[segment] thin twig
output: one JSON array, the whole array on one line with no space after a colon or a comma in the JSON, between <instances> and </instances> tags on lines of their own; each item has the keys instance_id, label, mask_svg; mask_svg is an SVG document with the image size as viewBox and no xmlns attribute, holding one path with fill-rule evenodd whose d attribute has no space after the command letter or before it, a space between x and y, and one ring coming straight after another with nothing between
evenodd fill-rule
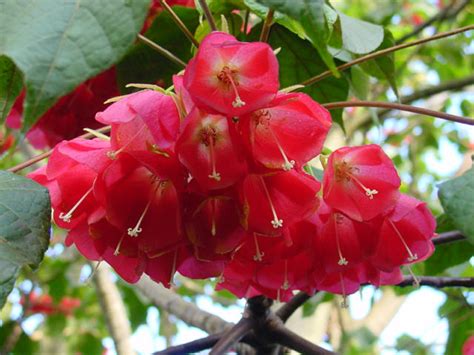
<instances>
[{"instance_id":1,"label":"thin twig","mask_svg":"<svg viewBox=\"0 0 474 355\"><path fill-rule=\"evenodd\" d=\"M283 305L276 311L276 315L284 322L286 322L293 313L302 305L312 297L313 296L311 296L304 292L300 292L294 296L290 301Z\"/></svg>"},{"instance_id":2,"label":"thin twig","mask_svg":"<svg viewBox=\"0 0 474 355\"><path fill-rule=\"evenodd\" d=\"M161 4L161 5L171 16L173 20L180 29L191 42L197 47L199 46L199 43L193 35L182 21L174 11L168 4L165 0L159 0Z\"/></svg>"},{"instance_id":3,"label":"thin twig","mask_svg":"<svg viewBox=\"0 0 474 355\"><path fill-rule=\"evenodd\" d=\"M243 316L236 325L224 333L213 347L209 355L214 355L223 354L227 352L233 345L237 343L246 335L251 331L255 324L255 320L251 317L244 318Z\"/></svg>"},{"instance_id":4,"label":"thin twig","mask_svg":"<svg viewBox=\"0 0 474 355\"><path fill-rule=\"evenodd\" d=\"M466 117L454 115L438 111L407 105L395 103L382 102L372 101L347 101L343 102L335 102L322 105L328 109L332 109L350 107L376 107L392 109L410 112L439 118L454 122L470 125L474 125L474 119Z\"/></svg>"},{"instance_id":5,"label":"thin twig","mask_svg":"<svg viewBox=\"0 0 474 355\"><path fill-rule=\"evenodd\" d=\"M461 232L457 231L449 231L451 232L446 232L438 234L436 237L432 238L432 240L433 244L438 245L449 243L462 240L465 240L465 236L462 235Z\"/></svg>"},{"instance_id":6,"label":"thin twig","mask_svg":"<svg viewBox=\"0 0 474 355\"><path fill-rule=\"evenodd\" d=\"M260 36L259 41L263 42L267 42L268 40L269 35L271 27L273 23L273 20L274 10L270 8L265 19Z\"/></svg>"},{"instance_id":7,"label":"thin twig","mask_svg":"<svg viewBox=\"0 0 474 355\"><path fill-rule=\"evenodd\" d=\"M199 0L199 3L202 9L207 20L212 31L217 31L217 27L213 16L208 5L207 4L206 0Z\"/></svg>"},{"instance_id":8,"label":"thin twig","mask_svg":"<svg viewBox=\"0 0 474 355\"><path fill-rule=\"evenodd\" d=\"M36 163L47 158L52 154L53 150L50 150L46 152L38 155L11 168L7 169L7 171L14 173L15 173ZM97 132L102 133L108 133L110 130L110 126L106 126L96 130ZM95 137L92 133L87 133L77 137L75 138L80 138L89 139Z\"/></svg>"},{"instance_id":9,"label":"thin twig","mask_svg":"<svg viewBox=\"0 0 474 355\"><path fill-rule=\"evenodd\" d=\"M176 355L194 353L208 349L214 346L222 336L223 333L214 334L200 339L168 348L164 350L153 353L153 355Z\"/></svg>"},{"instance_id":10,"label":"thin twig","mask_svg":"<svg viewBox=\"0 0 474 355\"><path fill-rule=\"evenodd\" d=\"M369 60L374 59L399 50L410 47L423 44L432 41L451 36L474 29L474 25L471 25L463 27L454 30L445 32L426 38L404 44L394 46L378 51L369 54L358 58L354 60L341 65L337 67L337 70L340 71L347 69L355 65ZM307 86L311 85L328 77L332 75L332 71L328 70L301 83L301 85Z\"/></svg>"},{"instance_id":11,"label":"thin twig","mask_svg":"<svg viewBox=\"0 0 474 355\"><path fill-rule=\"evenodd\" d=\"M186 63L177 57L172 53L166 49L154 42L140 34L137 35L138 40L147 45L158 52L165 57L176 64L182 67L186 67Z\"/></svg>"},{"instance_id":12,"label":"thin twig","mask_svg":"<svg viewBox=\"0 0 474 355\"><path fill-rule=\"evenodd\" d=\"M451 17L455 17L464 7L468 5L471 0L464 0L457 8L452 11L453 7L457 1L454 0L442 10L432 17L418 26L412 31L403 36L396 41L396 45L404 42L408 39L417 35L423 30L436 22L440 22Z\"/></svg>"},{"instance_id":13,"label":"thin twig","mask_svg":"<svg viewBox=\"0 0 474 355\"><path fill-rule=\"evenodd\" d=\"M454 287L465 287L474 288L474 278L462 277L443 277L421 276L416 276L417 281L411 276L405 276L403 281L395 286L402 287L413 286L415 282L419 281L419 285L426 286L430 286L435 288Z\"/></svg>"},{"instance_id":14,"label":"thin twig","mask_svg":"<svg viewBox=\"0 0 474 355\"><path fill-rule=\"evenodd\" d=\"M334 354L334 353L308 341L297 334L293 332L287 328L283 326L280 326L273 328L270 335L272 340L279 344L289 348L295 350L300 353L304 354L325 355Z\"/></svg>"}]
</instances>

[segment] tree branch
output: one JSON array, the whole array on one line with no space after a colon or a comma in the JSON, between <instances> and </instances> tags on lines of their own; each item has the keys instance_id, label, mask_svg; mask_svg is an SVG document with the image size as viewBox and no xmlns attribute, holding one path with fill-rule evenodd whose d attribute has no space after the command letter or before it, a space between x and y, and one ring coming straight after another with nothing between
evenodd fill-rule
<instances>
[{"instance_id":1,"label":"tree branch","mask_svg":"<svg viewBox=\"0 0 474 355\"><path fill-rule=\"evenodd\" d=\"M394 46L378 51L374 52L358 58L354 60L341 65L337 67L337 70L340 71L347 69L357 64L380 57L393 52L410 47L423 44L432 41L451 36L474 29L474 25L470 25L456 29L451 31L440 33L436 35L426 38L404 44ZM328 77L332 75L332 71L328 70L324 72L305 81L300 84L306 86L311 85Z\"/></svg>"},{"instance_id":2,"label":"tree branch","mask_svg":"<svg viewBox=\"0 0 474 355\"><path fill-rule=\"evenodd\" d=\"M297 351L298 352L304 354L325 355L334 354L334 353L316 345L301 337L287 328L283 326L276 326L271 330L271 334L270 338L274 341L279 344Z\"/></svg>"},{"instance_id":3,"label":"tree branch","mask_svg":"<svg viewBox=\"0 0 474 355\"><path fill-rule=\"evenodd\" d=\"M446 232L438 234L437 236L432 238L432 240L433 244L438 245L449 243L457 241L467 239L458 231L449 231L451 232Z\"/></svg>"},{"instance_id":4,"label":"tree branch","mask_svg":"<svg viewBox=\"0 0 474 355\"><path fill-rule=\"evenodd\" d=\"M217 31L217 27L214 19L211 12L209 7L207 4L206 0L199 0L199 3L209 24L212 31Z\"/></svg>"},{"instance_id":5,"label":"tree branch","mask_svg":"<svg viewBox=\"0 0 474 355\"><path fill-rule=\"evenodd\" d=\"M290 301L283 305L277 310L275 314L285 323L296 310L312 297L313 296L311 296L304 292L300 292L294 296Z\"/></svg>"},{"instance_id":6,"label":"tree branch","mask_svg":"<svg viewBox=\"0 0 474 355\"><path fill-rule=\"evenodd\" d=\"M171 16L173 20L180 29L196 48L199 46L199 43L193 35L179 17L168 4L165 0L159 0L161 5Z\"/></svg>"},{"instance_id":7,"label":"tree branch","mask_svg":"<svg viewBox=\"0 0 474 355\"><path fill-rule=\"evenodd\" d=\"M222 337L223 333L218 333L216 334L212 334L207 337L183 344L167 348L167 349L153 353L153 355L177 355L193 353L208 349L214 346L218 341Z\"/></svg>"},{"instance_id":8,"label":"tree branch","mask_svg":"<svg viewBox=\"0 0 474 355\"><path fill-rule=\"evenodd\" d=\"M474 278L462 277L439 277L425 276L416 277L418 280L420 285L425 286L430 286L435 288L454 287L465 287L474 288ZM408 286L412 286L416 280L411 276L405 276L403 281L395 286L404 287Z\"/></svg>"},{"instance_id":9,"label":"tree branch","mask_svg":"<svg viewBox=\"0 0 474 355\"><path fill-rule=\"evenodd\" d=\"M423 23L419 25L412 31L403 36L396 41L396 45L404 42L408 39L417 35L425 29L436 22L440 22L447 19L457 16L457 15L464 7L468 5L471 0L466 0L462 1L460 5L453 9L454 5L456 4L457 0L453 0L452 2L443 9L435 15Z\"/></svg>"},{"instance_id":10,"label":"tree branch","mask_svg":"<svg viewBox=\"0 0 474 355\"><path fill-rule=\"evenodd\" d=\"M110 278L110 273L107 267L103 266L96 269L93 275L93 280L99 300L103 310L109 332L114 342L116 351L118 355L130 355L135 353L130 340L131 336L131 330L129 321L127 315L126 309L118 289L114 282Z\"/></svg>"},{"instance_id":11,"label":"tree branch","mask_svg":"<svg viewBox=\"0 0 474 355\"><path fill-rule=\"evenodd\" d=\"M210 334L218 333L231 327L234 324L225 321L219 317L203 310L191 303L184 300L178 295L153 281L148 276L144 276L136 283L135 287L144 295L148 298L158 307L163 309L179 318L189 325L194 326L205 331Z\"/></svg>"},{"instance_id":12,"label":"tree branch","mask_svg":"<svg viewBox=\"0 0 474 355\"><path fill-rule=\"evenodd\" d=\"M269 35L270 31L273 21L274 11L273 9L269 9L269 10L266 17L264 22L263 25L260 36L259 41L263 42L267 42L268 40Z\"/></svg>"},{"instance_id":13,"label":"tree branch","mask_svg":"<svg viewBox=\"0 0 474 355\"><path fill-rule=\"evenodd\" d=\"M350 107L377 107L393 109L405 111L439 118L454 122L470 125L474 125L474 119L469 118L450 114L438 111L407 105L402 104L385 102L369 101L346 101L344 102L335 102L331 103L323 104L324 107L328 109L332 109Z\"/></svg>"},{"instance_id":14,"label":"tree branch","mask_svg":"<svg viewBox=\"0 0 474 355\"><path fill-rule=\"evenodd\" d=\"M248 314L246 318L245 314L236 325L224 333L213 347L209 355L214 355L223 354L227 352L231 347L242 339L246 335L252 330L255 324L255 320L250 316Z\"/></svg>"},{"instance_id":15,"label":"tree branch","mask_svg":"<svg viewBox=\"0 0 474 355\"><path fill-rule=\"evenodd\" d=\"M179 66L184 67L186 67L186 63L181 60L172 53L166 49L142 35L138 33L137 37L139 41L145 44L151 48L155 50L165 57Z\"/></svg>"}]
</instances>

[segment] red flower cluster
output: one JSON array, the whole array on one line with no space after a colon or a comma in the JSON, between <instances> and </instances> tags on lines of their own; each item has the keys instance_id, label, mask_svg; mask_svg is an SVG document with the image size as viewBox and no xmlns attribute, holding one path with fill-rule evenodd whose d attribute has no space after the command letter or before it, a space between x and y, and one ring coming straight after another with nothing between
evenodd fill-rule
<instances>
[{"instance_id":1,"label":"red flower cluster","mask_svg":"<svg viewBox=\"0 0 474 355\"><path fill-rule=\"evenodd\" d=\"M55 149L47 166L31 174L32 178L49 188L54 209L54 219L59 226L70 230L65 244L74 244L89 259L106 261L127 281L136 282L144 272L154 280L169 286L176 271L191 278L219 277L217 288L226 288L241 298L259 294L283 300L290 298L294 290L325 290L346 295L355 292L362 283L378 285L399 283L401 277L400 266L428 257L433 250L434 220L424 203L399 193L400 180L390 159L375 145L339 149L330 156L324 173L322 201L318 194L322 184L302 168L320 152L332 122L328 111L305 94L279 92L278 61L268 44L239 42L231 35L214 31L205 38L182 76L174 76L174 93L144 90L125 97L96 116L97 121L111 126L110 141L77 139L59 144Z\"/></svg>"},{"instance_id":2,"label":"red flower cluster","mask_svg":"<svg viewBox=\"0 0 474 355\"><path fill-rule=\"evenodd\" d=\"M63 314L66 316L71 316L76 308L80 307L81 303L80 299L66 296L62 298L59 304L55 304L51 296L47 294L42 294L40 295L35 292L28 295L28 303L24 297L21 298L20 303L23 307L27 307L25 312L28 314L32 314L41 313L46 315L57 314Z\"/></svg>"}]
</instances>

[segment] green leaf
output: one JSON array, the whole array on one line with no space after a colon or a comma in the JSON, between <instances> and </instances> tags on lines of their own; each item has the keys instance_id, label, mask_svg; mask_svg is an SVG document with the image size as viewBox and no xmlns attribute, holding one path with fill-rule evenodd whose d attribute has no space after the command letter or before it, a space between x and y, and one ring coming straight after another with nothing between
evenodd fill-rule
<instances>
[{"instance_id":1,"label":"green leaf","mask_svg":"<svg viewBox=\"0 0 474 355\"><path fill-rule=\"evenodd\" d=\"M474 244L474 168L473 167L461 176L445 182L439 186L439 198L446 214L452 221L458 230L459 230Z\"/></svg>"},{"instance_id":2,"label":"green leaf","mask_svg":"<svg viewBox=\"0 0 474 355\"><path fill-rule=\"evenodd\" d=\"M21 72L17 69L15 65L8 57L4 56L0 56L0 124L2 124L10 111L14 103L16 98L20 93L23 85Z\"/></svg>"},{"instance_id":3,"label":"green leaf","mask_svg":"<svg viewBox=\"0 0 474 355\"><path fill-rule=\"evenodd\" d=\"M12 288L19 269L24 265L35 267L39 265L48 246L50 230L50 201L47 189L31 180L8 172L0 171L0 308L4 305L6 299Z\"/></svg>"},{"instance_id":4,"label":"green leaf","mask_svg":"<svg viewBox=\"0 0 474 355\"><path fill-rule=\"evenodd\" d=\"M280 70L280 81L281 87L287 87L301 82L310 77L317 75L326 70L326 67L318 53L308 41L303 40L288 30L279 25L273 25L269 40L269 44L274 48L282 47L281 51L278 55ZM346 100L349 92L349 85L347 81L344 77L338 78L330 77L314 85L309 86L301 90L320 103L325 103ZM331 110L332 119L342 126L342 110ZM254 35L257 35L259 28L257 27Z\"/></svg>"},{"instance_id":5,"label":"green leaf","mask_svg":"<svg viewBox=\"0 0 474 355\"><path fill-rule=\"evenodd\" d=\"M379 47L383 40L384 36L384 30L382 26L377 25L351 17L339 12L338 12L342 35L342 43L344 48L355 54L365 54L373 51Z\"/></svg>"},{"instance_id":6,"label":"green leaf","mask_svg":"<svg viewBox=\"0 0 474 355\"><path fill-rule=\"evenodd\" d=\"M132 48L117 66L117 70L118 80L122 87L129 83L156 83L157 80L163 80L165 85L170 85L172 76L183 68L172 62L144 44L140 43ZM191 58L191 44L182 32L177 29L176 25L169 14L164 11L159 15L145 35L148 38L170 51L185 62ZM178 7L173 7L173 9L190 31L194 32L198 25L199 21L199 16L197 11L193 9ZM124 90L130 93L130 89Z\"/></svg>"},{"instance_id":7,"label":"green leaf","mask_svg":"<svg viewBox=\"0 0 474 355\"><path fill-rule=\"evenodd\" d=\"M394 53L391 53L360 64L362 69L367 73L375 78L383 80L386 79L397 97L399 96L395 77L395 62ZM394 46L395 42L391 31L385 30L384 38L382 43L376 50L382 50Z\"/></svg>"},{"instance_id":8,"label":"green leaf","mask_svg":"<svg viewBox=\"0 0 474 355\"><path fill-rule=\"evenodd\" d=\"M106 69L119 60L133 42L142 25L150 2L146 0L128 0L106 1L88 0L64 1L60 4L55 0L0 1L0 53L9 57L24 74L27 93L24 109L24 123L23 127L25 131L60 97L71 91L80 83Z\"/></svg>"},{"instance_id":9,"label":"green leaf","mask_svg":"<svg viewBox=\"0 0 474 355\"><path fill-rule=\"evenodd\" d=\"M287 15L300 23L304 29L308 37L318 52L323 61L336 77L339 77L334 60L327 47L327 42L329 38L329 32L325 17L324 0L258 0L256 1L268 7Z\"/></svg>"},{"instance_id":10,"label":"green leaf","mask_svg":"<svg viewBox=\"0 0 474 355\"><path fill-rule=\"evenodd\" d=\"M351 69L351 79L352 89L355 95L358 98L362 100L366 100L368 96L370 84L370 80L368 75L364 73L364 71L358 66L353 66Z\"/></svg>"}]
</instances>

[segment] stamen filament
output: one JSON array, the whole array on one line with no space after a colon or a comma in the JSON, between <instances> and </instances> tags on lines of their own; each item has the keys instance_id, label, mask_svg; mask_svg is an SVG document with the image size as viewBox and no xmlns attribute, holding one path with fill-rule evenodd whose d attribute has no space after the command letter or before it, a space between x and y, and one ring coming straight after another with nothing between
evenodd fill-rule
<instances>
[{"instance_id":1,"label":"stamen filament","mask_svg":"<svg viewBox=\"0 0 474 355\"><path fill-rule=\"evenodd\" d=\"M127 233L129 236L134 237L138 237L139 233L143 232L142 231L141 224L150 207L151 203L153 200L157 191L162 185L163 181L153 179L153 183L154 183L158 182L157 186L156 186L153 194L150 198L148 202L138 220L136 224L133 228L128 228Z\"/></svg>"},{"instance_id":2,"label":"stamen filament","mask_svg":"<svg viewBox=\"0 0 474 355\"><path fill-rule=\"evenodd\" d=\"M169 281L170 286L174 286L174 276L176 272L176 268L178 252L178 248L177 247L174 253L172 268L170 276L170 283Z\"/></svg>"},{"instance_id":3,"label":"stamen filament","mask_svg":"<svg viewBox=\"0 0 474 355\"><path fill-rule=\"evenodd\" d=\"M69 211L65 214L61 212L59 215L59 218L66 223L70 223L74 212L93 190L93 185L78 201Z\"/></svg>"},{"instance_id":4,"label":"stamen filament","mask_svg":"<svg viewBox=\"0 0 474 355\"><path fill-rule=\"evenodd\" d=\"M146 125L143 125L128 142L123 146L119 149L115 151L111 151L107 152L107 155L110 159L115 160L120 153L130 145L133 140L139 136L144 129L145 129Z\"/></svg>"},{"instance_id":5,"label":"stamen filament","mask_svg":"<svg viewBox=\"0 0 474 355\"><path fill-rule=\"evenodd\" d=\"M406 265L407 268L409 272L413 279L413 285L414 287L419 288L420 286L420 281L413 272L413 271L410 266Z\"/></svg>"},{"instance_id":6,"label":"stamen filament","mask_svg":"<svg viewBox=\"0 0 474 355\"><path fill-rule=\"evenodd\" d=\"M282 167L284 171L288 171L292 169L294 167L295 163L295 161L293 160L289 160L287 156L279 142L277 138L270 125L269 123L268 128L283 158L284 162L282 165Z\"/></svg>"},{"instance_id":7,"label":"stamen filament","mask_svg":"<svg viewBox=\"0 0 474 355\"><path fill-rule=\"evenodd\" d=\"M241 98L238 92L237 86L233 79L232 74L229 68L225 66L222 70L222 72L234 91L235 97L234 101L232 102L232 106L236 108L239 108L245 106L246 104Z\"/></svg>"},{"instance_id":8,"label":"stamen filament","mask_svg":"<svg viewBox=\"0 0 474 355\"><path fill-rule=\"evenodd\" d=\"M284 276L284 281L281 287L284 290L288 290L290 286L288 279L288 262L289 261L285 260L284 265L285 265Z\"/></svg>"},{"instance_id":9,"label":"stamen filament","mask_svg":"<svg viewBox=\"0 0 474 355\"><path fill-rule=\"evenodd\" d=\"M343 299L341 303L340 304L341 308L348 308L347 298L344 281L342 275L342 273L339 273L339 275L342 291L342 295Z\"/></svg>"},{"instance_id":10,"label":"stamen filament","mask_svg":"<svg viewBox=\"0 0 474 355\"><path fill-rule=\"evenodd\" d=\"M372 189L367 188L361 181L352 174L347 172L346 174L352 179L355 181L358 186L362 188L365 191L367 198L368 196L371 201L374 197L374 195L378 194L378 190Z\"/></svg>"},{"instance_id":11,"label":"stamen filament","mask_svg":"<svg viewBox=\"0 0 474 355\"><path fill-rule=\"evenodd\" d=\"M259 246L256 233L253 233L254 240L256 251L256 255L253 256L254 261L258 261L260 262L263 260L264 252L261 252Z\"/></svg>"},{"instance_id":12,"label":"stamen filament","mask_svg":"<svg viewBox=\"0 0 474 355\"><path fill-rule=\"evenodd\" d=\"M123 234L117 245L115 250L113 254L114 256L118 256L120 253L120 249L123 241L125 237L125 234Z\"/></svg>"},{"instance_id":13,"label":"stamen filament","mask_svg":"<svg viewBox=\"0 0 474 355\"><path fill-rule=\"evenodd\" d=\"M209 178L218 181L222 180L221 179L220 172L219 174L216 170L216 161L215 157L214 144L215 142L213 134L209 134L209 148L211 163L212 167L212 171L210 175L208 175Z\"/></svg>"},{"instance_id":14,"label":"stamen filament","mask_svg":"<svg viewBox=\"0 0 474 355\"><path fill-rule=\"evenodd\" d=\"M211 199L211 234L212 236L216 236L216 229L215 208L216 208L215 203L216 203L215 199Z\"/></svg>"},{"instance_id":15,"label":"stamen filament","mask_svg":"<svg viewBox=\"0 0 474 355\"><path fill-rule=\"evenodd\" d=\"M407 252L409 256L407 259L408 262L411 262L417 260L418 258L417 254L412 252L408 246L400 232L393 222L389 219L387 220L399 238Z\"/></svg>"},{"instance_id":16,"label":"stamen filament","mask_svg":"<svg viewBox=\"0 0 474 355\"><path fill-rule=\"evenodd\" d=\"M338 265L342 266L346 266L348 263L347 259L342 255L342 252L340 247L339 232L337 227L337 223L336 218L334 218L334 222L336 241L337 249L339 257Z\"/></svg>"},{"instance_id":17,"label":"stamen filament","mask_svg":"<svg viewBox=\"0 0 474 355\"><path fill-rule=\"evenodd\" d=\"M271 222L272 225L275 229L283 227L283 220L278 218L277 214L272 201L268 190L265 182L263 178L261 177L260 177L264 190L265 193L269 203L273 215L273 219Z\"/></svg>"}]
</instances>

